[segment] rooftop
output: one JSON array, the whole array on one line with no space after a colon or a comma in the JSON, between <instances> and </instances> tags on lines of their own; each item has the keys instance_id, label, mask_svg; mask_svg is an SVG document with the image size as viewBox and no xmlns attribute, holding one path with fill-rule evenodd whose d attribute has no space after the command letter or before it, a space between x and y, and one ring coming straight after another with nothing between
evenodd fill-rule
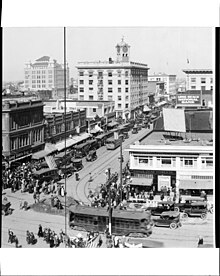
<instances>
[{"instance_id":1,"label":"rooftop","mask_svg":"<svg viewBox=\"0 0 220 276\"><path fill-rule=\"evenodd\" d=\"M200 74L212 74L213 72L213 70L211 69L185 69L181 70L185 73L190 74L197 74L195 73Z\"/></svg>"},{"instance_id":2,"label":"rooftop","mask_svg":"<svg viewBox=\"0 0 220 276\"><path fill-rule=\"evenodd\" d=\"M170 139L168 137L169 133L164 131L160 132L155 132L153 131L148 135L140 141L140 145L150 145L171 146L186 146L190 147L201 146L213 146L213 142L212 141L213 137L213 133L187 133L186 136L189 139L187 143L185 140L176 139L178 140ZM185 134L181 134L182 138L185 139Z\"/></svg>"},{"instance_id":3,"label":"rooftop","mask_svg":"<svg viewBox=\"0 0 220 276\"><path fill-rule=\"evenodd\" d=\"M127 62L119 62L111 60L111 62L109 61L96 61L88 62L90 61L82 62L78 62L76 68L80 69L87 68L101 68L105 67L110 68L117 68L126 67L124 68L131 67L143 67L149 69L147 64L143 64L143 63L129 61Z\"/></svg>"}]
</instances>

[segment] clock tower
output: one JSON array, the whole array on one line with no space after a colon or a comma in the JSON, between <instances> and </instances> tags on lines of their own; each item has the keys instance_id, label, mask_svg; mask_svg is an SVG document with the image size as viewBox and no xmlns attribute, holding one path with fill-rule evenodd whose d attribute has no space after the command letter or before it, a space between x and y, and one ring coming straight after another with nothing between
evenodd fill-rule
<instances>
[{"instance_id":1,"label":"clock tower","mask_svg":"<svg viewBox=\"0 0 220 276\"><path fill-rule=\"evenodd\" d=\"M123 37L121 42L116 45L117 58L117 62L127 62L129 61L130 51L130 46L126 43L124 41L124 37Z\"/></svg>"}]
</instances>

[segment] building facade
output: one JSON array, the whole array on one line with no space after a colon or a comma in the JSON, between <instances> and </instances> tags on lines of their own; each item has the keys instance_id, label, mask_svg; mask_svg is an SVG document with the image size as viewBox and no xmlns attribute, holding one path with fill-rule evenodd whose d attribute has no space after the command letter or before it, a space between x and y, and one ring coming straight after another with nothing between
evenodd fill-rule
<instances>
[{"instance_id":1,"label":"building facade","mask_svg":"<svg viewBox=\"0 0 220 276\"><path fill-rule=\"evenodd\" d=\"M115 121L116 114L115 111L115 103L112 101L83 101L70 99L66 99L66 104L67 112L71 111L75 111L79 109L85 109L86 111L86 119L87 131L88 131L92 130L95 126L97 124L101 127L105 128L107 124L112 122ZM45 101L44 112L55 112L55 110L61 110L63 111L65 107L64 101L65 100L61 99L56 101L55 100Z\"/></svg>"},{"instance_id":2,"label":"building facade","mask_svg":"<svg viewBox=\"0 0 220 276\"><path fill-rule=\"evenodd\" d=\"M52 59L48 56L43 56L35 61L34 63L30 62L26 63L24 71L25 75L25 89L28 90L36 91L41 90L53 90L57 91L65 89L64 88L64 65L60 64L55 60L50 60ZM66 86L69 86L69 68L67 63L66 66Z\"/></svg>"},{"instance_id":3,"label":"building facade","mask_svg":"<svg viewBox=\"0 0 220 276\"><path fill-rule=\"evenodd\" d=\"M51 143L56 143L65 139L65 138L69 138L69 136L77 135L81 133L86 131L86 110L82 109L82 110L71 111L67 111L65 115L64 109L55 109L50 112L48 112L44 113L45 121L45 141ZM66 124L66 132L65 129L65 122Z\"/></svg>"},{"instance_id":4,"label":"building facade","mask_svg":"<svg viewBox=\"0 0 220 276\"><path fill-rule=\"evenodd\" d=\"M116 117L122 117L123 119L134 118L137 111L143 110L143 106L148 102L148 92L147 88L148 80L148 68L147 64L144 64L130 61L130 46L122 40L122 42L116 45L117 58L115 62L109 57L109 61L103 62L100 61L96 62L79 62L77 66L78 72L78 100L110 101L114 101L115 105Z\"/></svg>"},{"instance_id":5,"label":"building facade","mask_svg":"<svg viewBox=\"0 0 220 276\"><path fill-rule=\"evenodd\" d=\"M197 90L201 91L209 90L213 90L213 71L210 69L184 69L183 71L186 75L186 90Z\"/></svg>"},{"instance_id":6,"label":"building facade","mask_svg":"<svg viewBox=\"0 0 220 276\"><path fill-rule=\"evenodd\" d=\"M183 193L193 194L202 190L205 190L209 193L213 193L213 178L214 174L213 165L213 149L212 134L196 134L198 139L195 139L187 144L182 141L165 142L163 135L165 132L153 132L142 141L130 146L129 153L130 169L132 177L132 185L144 186L154 190L156 192L160 192L164 187L176 189L177 193Z\"/></svg>"},{"instance_id":7,"label":"building facade","mask_svg":"<svg viewBox=\"0 0 220 276\"><path fill-rule=\"evenodd\" d=\"M34 152L38 151L44 148L44 131L43 104L41 100L31 99L22 99L17 100L7 99L3 99L2 106L2 153L6 158L9 163L15 161L20 160L29 156Z\"/></svg>"},{"instance_id":8,"label":"building facade","mask_svg":"<svg viewBox=\"0 0 220 276\"><path fill-rule=\"evenodd\" d=\"M170 75L162 73L157 74L149 75L148 80L151 81L155 81L164 83L164 94L167 94L169 98L176 94L176 75Z\"/></svg>"}]
</instances>

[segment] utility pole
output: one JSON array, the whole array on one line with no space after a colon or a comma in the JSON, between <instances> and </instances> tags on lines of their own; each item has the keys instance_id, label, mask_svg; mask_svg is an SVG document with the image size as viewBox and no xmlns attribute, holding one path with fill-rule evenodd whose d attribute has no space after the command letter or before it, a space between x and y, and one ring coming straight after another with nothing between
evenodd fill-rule
<instances>
[{"instance_id":1,"label":"utility pole","mask_svg":"<svg viewBox=\"0 0 220 276\"><path fill-rule=\"evenodd\" d=\"M108 168L107 173L107 184L109 187L108 186L109 196L109 233L111 236L112 230L112 217L111 202L111 173L110 168Z\"/></svg>"},{"instance_id":2,"label":"utility pole","mask_svg":"<svg viewBox=\"0 0 220 276\"><path fill-rule=\"evenodd\" d=\"M120 149L120 198L122 203L122 183L123 185L122 181L123 183L122 174L122 166L123 160L122 149L122 145L123 139L121 136Z\"/></svg>"}]
</instances>

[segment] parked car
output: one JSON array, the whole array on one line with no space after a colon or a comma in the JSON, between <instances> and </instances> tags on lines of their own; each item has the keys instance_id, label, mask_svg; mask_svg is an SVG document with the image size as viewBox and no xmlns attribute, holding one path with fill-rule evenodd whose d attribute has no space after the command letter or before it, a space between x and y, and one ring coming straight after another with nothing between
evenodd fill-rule
<instances>
[{"instance_id":1,"label":"parked car","mask_svg":"<svg viewBox=\"0 0 220 276\"><path fill-rule=\"evenodd\" d=\"M71 161L74 168L74 170L73 168L74 172L76 172L82 169L83 168L82 159L76 159L72 158Z\"/></svg>"},{"instance_id":2,"label":"parked car","mask_svg":"<svg viewBox=\"0 0 220 276\"><path fill-rule=\"evenodd\" d=\"M183 211L183 217L186 218L189 216L190 217L200 217L201 219L205 219L207 218L207 214L208 210L207 207L207 203L205 202L193 202L190 207L186 207Z\"/></svg>"},{"instance_id":3,"label":"parked car","mask_svg":"<svg viewBox=\"0 0 220 276\"><path fill-rule=\"evenodd\" d=\"M93 161L97 159L97 155L95 150L90 150L92 151L89 151L88 155L86 157L86 161L91 162L89 161Z\"/></svg>"},{"instance_id":4,"label":"parked car","mask_svg":"<svg viewBox=\"0 0 220 276\"><path fill-rule=\"evenodd\" d=\"M168 211L176 211L175 208L174 202L172 201L159 201L158 203L157 201L157 206L155 207L147 207L147 210L151 211L151 214L154 216L160 216L163 212Z\"/></svg>"},{"instance_id":5,"label":"parked car","mask_svg":"<svg viewBox=\"0 0 220 276\"><path fill-rule=\"evenodd\" d=\"M181 227L182 225L180 221L180 213L175 211L166 211L168 212L164 212L158 217L152 217L153 219L153 223L152 221L153 226L162 227L170 227L172 229L176 229L177 227Z\"/></svg>"}]
</instances>

